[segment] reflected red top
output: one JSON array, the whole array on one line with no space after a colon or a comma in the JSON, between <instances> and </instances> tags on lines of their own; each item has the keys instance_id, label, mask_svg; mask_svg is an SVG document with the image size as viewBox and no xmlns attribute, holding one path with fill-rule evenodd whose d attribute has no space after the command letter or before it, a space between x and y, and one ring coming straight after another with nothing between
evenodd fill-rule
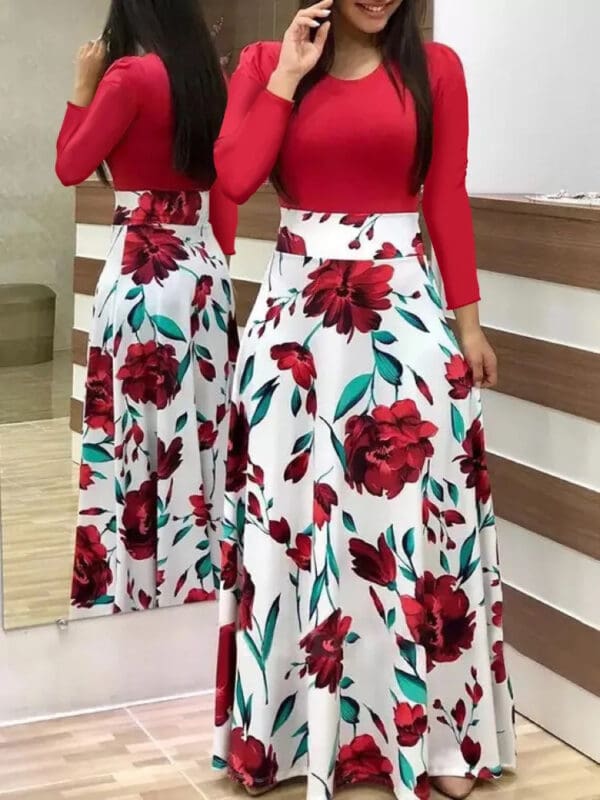
<instances>
[{"instance_id":1,"label":"reflected red top","mask_svg":"<svg viewBox=\"0 0 600 800\"><path fill-rule=\"evenodd\" d=\"M347 81L328 76L305 97L297 114L292 114L293 104L268 92L266 86L279 58L281 44L268 42L248 46L231 81L229 105L215 154L219 179L226 194L241 205L267 180L278 158L289 202L282 198L282 204L302 209L334 213L390 213L417 211L419 200L410 190L410 174L416 142L417 126L414 102L409 94L403 103L383 66L364 79ZM434 156L423 191L423 211L442 274L449 307L454 308L479 300L472 216L465 185L468 137L468 101L464 73L458 55L442 44L428 44L427 49L434 104Z\"/></svg>"},{"instance_id":2,"label":"reflected red top","mask_svg":"<svg viewBox=\"0 0 600 800\"><path fill-rule=\"evenodd\" d=\"M116 190L128 191L151 190L173 191L208 190L209 186L204 186L175 170L172 165L174 125L171 89L167 70L158 55L149 54L141 57L128 57L115 62L103 77L92 104L85 109L69 103L57 144L56 174L64 185L74 185L86 180L103 160L108 162ZM218 182L212 187L210 215L215 234L225 254L233 254L238 211L234 203L223 195Z\"/></svg>"}]
</instances>

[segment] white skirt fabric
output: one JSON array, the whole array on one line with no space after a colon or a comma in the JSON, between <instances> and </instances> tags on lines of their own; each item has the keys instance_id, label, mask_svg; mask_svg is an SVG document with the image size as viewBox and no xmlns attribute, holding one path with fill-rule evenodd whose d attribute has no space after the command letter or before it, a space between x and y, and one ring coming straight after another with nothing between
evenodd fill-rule
<instances>
[{"instance_id":1,"label":"white skirt fabric","mask_svg":"<svg viewBox=\"0 0 600 800\"><path fill-rule=\"evenodd\" d=\"M429 775L495 777L515 764L512 694L503 656L502 601L495 523L485 454L480 397L444 315L433 271L426 261L416 214L363 216L284 210L277 247L243 337L233 395L221 568L220 641L217 682L215 764L247 787L261 788L296 776L307 776L309 800L329 800L335 786L372 782L392 789L399 800L428 798Z\"/></svg>"},{"instance_id":2,"label":"white skirt fabric","mask_svg":"<svg viewBox=\"0 0 600 800\"><path fill-rule=\"evenodd\" d=\"M145 192L117 193L112 245L95 294L93 319L90 331L80 479L80 497L70 615L72 619L213 600L219 565L219 534L223 502L230 380L238 340L227 264L209 223L209 194L196 192Z\"/></svg>"}]
</instances>

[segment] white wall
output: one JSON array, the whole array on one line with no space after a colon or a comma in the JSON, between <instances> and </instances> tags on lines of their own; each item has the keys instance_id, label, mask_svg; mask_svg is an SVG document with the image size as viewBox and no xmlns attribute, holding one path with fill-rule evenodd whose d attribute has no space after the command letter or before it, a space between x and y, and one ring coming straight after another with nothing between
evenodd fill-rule
<instances>
[{"instance_id":1,"label":"white wall","mask_svg":"<svg viewBox=\"0 0 600 800\"><path fill-rule=\"evenodd\" d=\"M600 71L597 54L597 38L600 27L600 0L436 0L435 39L453 46L464 61L471 98L471 135L469 188L473 192L551 192L562 188L574 191L600 191Z\"/></svg>"}]
</instances>

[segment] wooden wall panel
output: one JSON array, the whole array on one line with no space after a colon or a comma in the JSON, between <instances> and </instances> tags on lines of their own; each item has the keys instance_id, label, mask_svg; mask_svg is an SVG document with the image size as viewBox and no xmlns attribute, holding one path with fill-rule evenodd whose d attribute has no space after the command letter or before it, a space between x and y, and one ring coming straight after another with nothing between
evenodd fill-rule
<instances>
[{"instance_id":1,"label":"wooden wall panel","mask_svg":"<svg viewBox=\"0 0 600 800\"><path fill-rule=\"evenodd\" d=\"M488 454L488 460L492 483L495 509L498 516L524 528L600 561L600 493L493 454Z\"/></svg>"},{"instance_id":2,"label":"wooden wall panel","mask_svg":"<svg viewBox=\"0 0 600 800\"><path fill-rule=\"evenodd\" d=\"M506 641L522 654L595 695L600 697L600 631L593 628L511 587L504 585L504 616Z\"/></svg>"},{"instance_id":3,"label":"wooden wall panel","mask_svg":"<svg viewBox=\"0 0 600 800\"><path fill-rule=\"evenodd\" d=\"M82 433L83 425L83 413L84 407L81 401L71 397L70 412L70 430L76 433Z\"/></svg>"},{"instance_id":4,"label":"wooden wall panel","mask_svg":"<svg viewBox=\"0 0 600 800\"><path fill-rule=\"evenodd\" d=\"M111 189L105 186L99 181L92 179L81 185L76 192L75 221L81 224L112 225L114 213L114 195Z\"/></svg>"},{"instance_id":5,"label":"wooden wall panel","mask_svg":"<svg viewBox=\"0 0 600 800\"><path fill-rule=\"evenodd\" d=\"M75 294L80 294L89 296L94 295L98 281L104 262L100 260L80 257L76 257L74 265L73 290Z\"/></svg>"}]
</instances>

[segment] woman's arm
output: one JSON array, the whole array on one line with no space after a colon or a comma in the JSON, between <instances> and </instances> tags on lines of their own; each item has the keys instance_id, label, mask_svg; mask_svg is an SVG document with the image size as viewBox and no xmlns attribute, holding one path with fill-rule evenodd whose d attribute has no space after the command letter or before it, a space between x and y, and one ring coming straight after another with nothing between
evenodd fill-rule
<instances>
[{"instance_id":1,"label":"woman's arm","mask_svg":"<svg viewBox=\"0 0 600 800\"><path fill-rule=\"evenodd\" d=\"M213 186L210 193L210 219L216 239L219 243L224 254L229 257L235 253L235 239L238 221L238 209L236 204L225 195L218 180Z\"/></svg>"},{"instance_id":2,"label":"woman's arm","mask_svg":"<svg viewBox=\"0 0 600 800\"><path fill-rule=\"evenodd\" d=\"M77 102L90 102L86 107L69 102L57 143L56 174L62 183L67 186L78 184L87 179L102 162L106 160L130 126L137 113L138 104L131 62L127 59L114 64L101 81L95 94L88 88L77 86L74 97Z\"/></svg>"}]
</instances>

